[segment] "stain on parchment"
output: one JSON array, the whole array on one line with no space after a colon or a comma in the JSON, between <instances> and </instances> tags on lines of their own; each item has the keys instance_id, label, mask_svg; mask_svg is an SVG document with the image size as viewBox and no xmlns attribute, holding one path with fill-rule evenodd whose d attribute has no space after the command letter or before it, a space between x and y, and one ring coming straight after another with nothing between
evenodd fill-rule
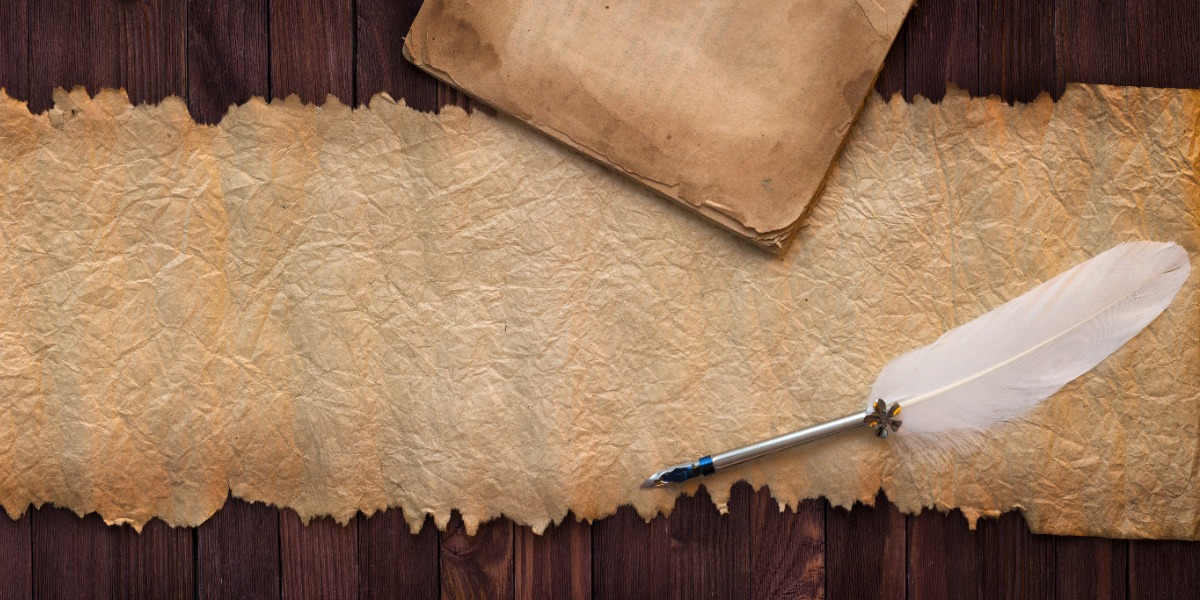
<instances>
[{"instance_id":1,"label":"stain on parchment","mask_svg":"<svg viewBox=\"0 0 1200 600\"><path fill-rule=\"evenodd\" d=\"M876 72L871 70L865 70L853 79L844 83L841 89L846 105L857 109L863 100L861 90L868 88L871 82L876 76Z\"/></svg>"},{"instance_id":2,"label":"stain on parchment","mask_svg":"<svg viewBox=\"0 0 1200 600\"><path fill-rule=\"evenodd\" d=\"M436 3L432 5L436 12L432 16L435 22L440 22L444 24L444 28L434 29L442 32L442 35L449 35L452 41L446 47L454 48L457 53L471 56L474 63L484 72L496 70L502 65L502 60L493 43L485 40L486 32L483 36L471 22L463 19L445 10L445 3Z\"/></svg>"}]
</instances>

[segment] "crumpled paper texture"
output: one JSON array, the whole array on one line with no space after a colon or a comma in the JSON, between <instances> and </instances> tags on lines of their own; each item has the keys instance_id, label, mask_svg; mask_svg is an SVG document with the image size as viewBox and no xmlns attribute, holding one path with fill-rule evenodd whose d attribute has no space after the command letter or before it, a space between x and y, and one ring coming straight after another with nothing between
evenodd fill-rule
<instances>
[{"instance_id":1,"label":"crumpled paper texture","mask_svg":"<svg viewBox=\"0 0 1200 600\"><path fill-rule=\"evenodd\" d=\"M782 250L812 207L914 0L659 0L654 2L574 0L429 0L423 3L404 41L405 56L425 71L634 179L775 253Z\"/></svg>"},{"instance_id":2,"label":"crumpled paper texture","mask_svg":"<svg viewBox=\"0 0 1200 600\"><path fill-rule=\"evenodd\" d=\"M137 525L155 516L178 526L199 524L233 495L342 519L398 505L415 528L430 513L441 526L457 508L469 528L501 514L539 530L568 512L597 519L630 502L645 516L670 509L679 490L640 490L641 480L664 465L848 414L863 407L874 376L891 357L920 345L1121 240L1173 240L1200 257L1199 92L1071 85L1061 100L1014 107L952 91L941 104L869 101L817 208L787 254L773 258L514 121L449 110L438 116L415 112L380 95L365 109L252 100L214 126L195 125L180 100L132 108L122 93L60 93L48 114L30 115L22 103L0 96L0 500L10 514L47 502ZM872 498L881 486L902 510L960 507L970 519L1021 507L1035 532L1171 538L1200 538L1195 472L1200 468L1200 301L1194 276L1171 307L1140 336L1020 422L959 456L852 432L717 475L705 482L719 505L736 479L769 486L781 503L822 495L841 505Z\"/></svg>"}]
</instances>

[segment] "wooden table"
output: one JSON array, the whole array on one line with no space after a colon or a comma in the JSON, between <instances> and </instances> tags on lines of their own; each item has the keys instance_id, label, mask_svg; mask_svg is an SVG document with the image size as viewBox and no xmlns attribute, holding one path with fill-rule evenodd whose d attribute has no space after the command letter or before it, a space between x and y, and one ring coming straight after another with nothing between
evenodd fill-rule
<instances>
[{"instance_id":1,"label":"wooden table","mask_svg":"<svg viewBox=\"0 0 1200 600\"><path fill-rule=\"evenodd\" d=\"M960 514L904 516L885 500L849 511L808 500L796 511L778 512L768 493L736 486L728 516L719 516L705 495L679 499L674 515L645 524L628 508L592 525L569 521L540 537L505 520L491 522L469 538L456 520L444 533L427 524L418 536L409 534L397 510L358 519L343 527L322 519L304 527L293 512L231 500L212 520L193 530L152 522L140 536L127 527L106 527L94 514L83 519L53 506L30 511L14 522L0 516L0 598L119 597L173 598L296 597L347 598L518 597L780 597L991 598L995 597L1128 598L1196 597L1200 592L1200 543L1067 538L1031 535L1016 512L969 530ZM323 102L328 93L357 105L382 90L424 111L470 101L414 69L401 58L402 38L421 1L372 0L6 0L0 6L0 86L38 111L48 108L54 86L125 87L134 102L153 102L171 94L183 97L199 121L216 122L228 105L257 95ZM1009 100L1026 101L1045 90L1058 95L1067 81L1200 88L1200 2L1189 0L921 0L903 27L876 87L882 93L940 99L947 79L975 94L998 94Z\"/></svg>"}]
</instances>

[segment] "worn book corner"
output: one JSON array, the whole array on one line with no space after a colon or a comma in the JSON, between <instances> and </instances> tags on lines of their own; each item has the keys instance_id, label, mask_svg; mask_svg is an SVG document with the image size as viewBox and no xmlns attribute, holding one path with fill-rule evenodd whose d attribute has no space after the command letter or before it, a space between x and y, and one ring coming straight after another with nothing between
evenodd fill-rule
<instances>
[{"instance_id":1,"label":"worn book corner","mask_svg":"<svg viewBox=\"0 0 1200 600\"><path fill-rule=\"evenodd\" d=\"M417 66L487 104L511 115L766 249L779 253L785 247L816 201L911 4L911 0L884 0L863 5L851 0L779 3L766 0L656 3L567 1L548 4L529 0L501 0L478 6L466 0L430 0L424 4L405 40L405 55Z\"/></svg>"}]
</instances>

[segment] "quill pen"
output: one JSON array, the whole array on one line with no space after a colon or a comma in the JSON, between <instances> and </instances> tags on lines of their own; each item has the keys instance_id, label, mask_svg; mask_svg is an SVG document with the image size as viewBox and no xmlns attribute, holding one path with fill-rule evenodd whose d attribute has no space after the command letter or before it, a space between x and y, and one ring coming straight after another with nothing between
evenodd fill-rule
<instances>
[{"instance_id":1,"label":"quill pen","mask_svg":"<svg viewBox=\"0 0 1200 600\"><path fill-rule=\"evenodd\" d=\"M942 439L964 442L990 427L1018 419L1065 385L1090 370L1152 322L1173 300L1190 273L1189 255L1176 243L1130 242L1115 247L1060 274L1020 296L967 323L948 331L930 345L898 356L883 368L872 388L865 411L729 451L662 469L646 480L642 487L657 487L708 474L764 455L858 427L870 427L878 437L947 434Z\"/></svg>"}]
</instances>

